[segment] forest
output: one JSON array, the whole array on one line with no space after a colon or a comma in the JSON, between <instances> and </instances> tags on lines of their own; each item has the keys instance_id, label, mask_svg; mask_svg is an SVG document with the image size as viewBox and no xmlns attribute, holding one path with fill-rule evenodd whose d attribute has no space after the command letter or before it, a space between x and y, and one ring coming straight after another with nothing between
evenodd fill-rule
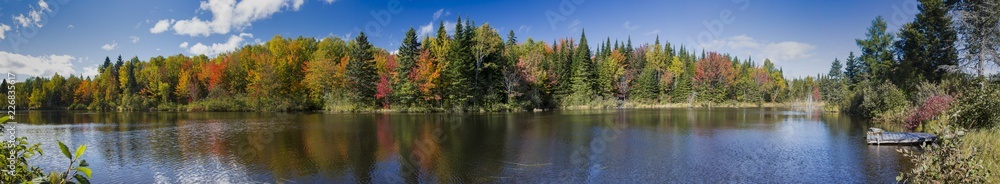
<instances>
[{"instance_id":1,"label":"forest","mask_svg":"<svg viewBox=\"0 0 1000 184\"><path fill-rule=\"evenodd\" d=\"M94 77L67 76L34 77L15 84L18 109L61 109L107 111L322 111L347 112L387 109L405 112L450 111L516 111L573 107L608 108L663 104L714 105L713 103L758 105L795 101L820 101L819 79L812 77L788 80L783 76L782 70L769 60L757 61L704 50L698 51L657 40L652 44L633 45L630 39L624 41L605 39L593 50L589 45L584 30L579 39L567 38L547 42L530 39L519 41L513 30L503 37L489 23L478 25L467 19L458 18L453 34L447 33L442 21L436 34L420 39L411 27L397 51L374 47L363 32L348 41L334 36L320 39L307 37L287 38L277 35L265 43L249 45L214 57L177 55L152 57L147 60L107 57Z\"/></svg>"}]
</instances>

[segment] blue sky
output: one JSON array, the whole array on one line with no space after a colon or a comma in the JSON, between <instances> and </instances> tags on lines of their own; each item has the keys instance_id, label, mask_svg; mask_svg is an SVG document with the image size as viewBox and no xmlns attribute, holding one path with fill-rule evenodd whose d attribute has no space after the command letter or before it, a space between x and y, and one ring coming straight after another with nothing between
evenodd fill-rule
<instances>
[{"instance_id":1,"label":"blue sky","mask_svg":"<svg viewBox=\"0 0 1000 184\"><path fill-rule=\"evenodd\" d=\"M634 44L651 43L658 34L664 42L735 54L741 58L752 56L758 63L767 57L784 69L786 76L799 77L827 72L834 58L845 58L850 51L859 52L854 39L864 37L865 30L876 16L884 16L889 22L889 30L894 32L917 13L915 0L894 0L882 1L860 0L823 1L775 0L671 1L649 0L555 0L547 1L525 0L496 1L338 0L213 0L195 1L127 0L88 1L70 0L2 0L0 7L0 68L18 74L32 76L59 74L94 75L96 66L109 56L114 60L119 54L126 60L136 55L142 60L159 55L214 55L232 50L242 45L265 42L277 34L287 37L351 37L364 30L371 42L390 51L396 49L406 30L412 27L421 31L435 33L440 20L450 24L459 16L472 18L477 24L488 23L504 34L513 29L521 42L529 38L547 41L568 37L579 38L581 29L585 29L592 49L607 37L624 40L630 37Z\"/></svg>"}]
</instances>

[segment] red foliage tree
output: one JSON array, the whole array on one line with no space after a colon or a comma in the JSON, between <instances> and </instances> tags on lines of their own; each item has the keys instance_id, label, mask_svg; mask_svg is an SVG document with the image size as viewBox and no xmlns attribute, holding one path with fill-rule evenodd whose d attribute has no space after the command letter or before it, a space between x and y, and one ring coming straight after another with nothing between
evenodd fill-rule
<instances>
[{"instance_id":1,"label":"red foliage tree","mask_svg":"<svg viewBox=\"0 0 1000 184\"><path fill-rule=\"evenodd\" d=\"M704 93L700 96L707 97L710 101L719 102L726 98L727 90L734 84L735 76L735 72L731 60L728 56L724 56L714 52L709 52L707 57L701 59L695 63L694 87Z\"/></svg>"},{"instance_id":2,"label":"red foliage tree","mask_svg":"<svg viewBox=\"0 0 1000 184\"><path fill-rule=\"evenodd\" d=\"M709 52L706 58L703 58L696 63L696 72L694 78L696 85L708 85L707 87L715 88L720 87L727 87L732 84L735 78L735 73L730 59L715 52Z\"/></svg>"},{"instance_id":3,"label":"red foliage tree","mask_svg":"<svg viewBox=\"0 0 1000 184\"><path fill-rule=\"evenodd\" d=\"M764 69L762 68L755 68L753 73L753 77L757 84L757 85L762 86L771 83L772 81L770 74Z\"/></svg>"},{"instance_id":4,"label":"red foliage tree","mask_svg":"<svg viewBox=\"0 0 1000 184\"><path fill-rule=\"evenodd\" d=\"M376 99L381 100L382 104L384 108L390 108L390 102L389 98L387 98L391 93L392 91L391 84L389 81L389 76L387 75L382 75L381 74L379 83L377 84Z\"/></svg>"},{"instance_id":5,"label":"red foliage tree","mask_svg":"<svg viewBox=\"0 0 1000 184\"><path fill-rule=\"evenodd\" d=\"M812 95L813 102L814 101L819 101L821 100L821 96L820 91L818 86L813 86Z\"/></svg>"}]
</instances>

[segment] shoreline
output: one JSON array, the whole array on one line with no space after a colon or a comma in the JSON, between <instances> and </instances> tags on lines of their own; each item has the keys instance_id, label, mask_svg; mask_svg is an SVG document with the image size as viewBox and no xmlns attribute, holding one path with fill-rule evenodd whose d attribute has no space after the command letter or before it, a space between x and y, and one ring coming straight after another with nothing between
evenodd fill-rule
<instances>
[{"instance_id":1,"label":"shoreline","mask_svg":"<svg viewBox=\"0 0 1000 184\"><path fill-rule=\"evenodd\" d=\"M362 113L485 113L508 112L538 112L568 110L604 110L627 109L664 109L687 108L801 108L820 108L827 112L838 112L834 110L827 110L825 102L806 102L754 103L741 102L731 103L707 103L703 102L687 103L635 103L629 102L620 106L598 105L583 105L561 106L549 109L520 109L502 108L489 110L485 108L473 109L460 109L430 108L423 107L407 108L373 109L351 110L302 110L280 111L256 111L234 110L220 110L213 111L202 108L183 107L188 110L167 109L165 110L156 109L124 111L104 111L81 109L30 109L22 111L75 111L98 112L275 112L298 113L304 112L325 113L341 114Z\"/></svg>"}]
</instances>

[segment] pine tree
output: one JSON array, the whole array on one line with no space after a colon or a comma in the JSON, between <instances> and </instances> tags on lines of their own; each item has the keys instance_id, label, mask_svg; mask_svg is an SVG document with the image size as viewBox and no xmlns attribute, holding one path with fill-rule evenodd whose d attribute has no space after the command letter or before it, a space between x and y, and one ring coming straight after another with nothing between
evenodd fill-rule
<instances>
[{"instance_id":1,"label":"pine tree","mask_svg":"<svg viewBox=\"0 0 1000 184\"><path fill-rule=\"evenodd\" d=\"M594 73L595 69L594 63L591 59L591 52L589 48L585 33L585 30L581 30L581 35L580 42L577 48L576 55L572 63L574 64L573 68L571 81L573 94L571 94L572 98L571 103L582 103L593 97L593 93L597 88L593 81L595 77Z\"/></svg>"},{"instance_id":2,"label":"pine tree","mask_svg":"<svg viewBox=\"0 0 1000 184\"><path fill-rule=\"evenodd\" d=\"M952 27L951 17L948 13L948 9L941 0L920 0L921 4L917 7L920 11L913 22L905 24L900 31L900 40L896 42L896 48L900 55L900 76L904 78L900 80L907 83L899 86L912 87L921 80L939 81L946 72L941 67L955 67L957 64L958 56L955 45L957 38L956 32Z\"/></svg>"},{"instance_id":3,"label":"pine tree","mask_svg":"<svg viewBox=\"0 0 1000 184\"><path fill-rule=\"evenodd\" d=\"M469 34L462 22L461 17L456 21L454 38L450 44L447 61L442 78L445 82L445 102L448 107L463 107L467 104L469 97L470 86L468 82L467 76L471 76L470 73L471 72L469 50Z\"/></svg>"},{"instance_id":4,"label":"pine tree","mask_svg":"<svg viewBox=\"0 0 1000 184\"><path fill-rule=\"evenodd\" d=\"M418 95L416 86L412 81L410 73L413 69L415 65L421 45L417 40L416 31L411 27L407 32L399 48L398 59L397 76L395 80L394 89L394 99L398 100L399 104L405 106L412 106L416 101Z\"/></svg>"},{"instance_id":5,"label":"pine tree","mask_svg":"<svg viewBox=\"0 0 1000 184\"><path fill-rule=\"evenodd\" d=\"M843 73L841 69L842 67L841 61L837 58L835 58L834 62L831 64L831 68L829 72L828 73L828 77L835 79L839 79L842 77Z\"/></svg>"},{"instance_id":6,"label":"pine tree","mask_svg":"<svg viewBox=\"0 0 1000 184\"><path fill-rule=\"evenodd\" d=\"M880 80L889 79L893 79L892 75L896 65L893 59L895 54L892 49L892 42L894 39L894 34L886 31L887 24L881 16L879 16L873 21L866 34L867 38L865 39L857 39L856 41L862 52L860 59L866 67L864 74L868 78L872 78Z\"/></svg>"},{"instance_id":7,"label":"pine tree","mask_svg":"<svg viewBox=\"0 0 1000 184\"><path fill-rule=\"evenodd\" d=\"M851 84L856 84L861 81L862 76L861 75L864 71L863 65L855 56L852 50L847 58L846 62L845 75L846 80Z\"/></svg>"},{"instance_id":8,"label":"pine tree","mask_svg":"<svg viewBox=\"0 0 1000 184\"><path fill-rule=\"evenodd\" d=\"M105 61L104 62L100 67L101 72L102 71L109 67L112 67L113 66L109 57L106 57Z\"/></svg>"},{"instance_id":9,"label":"pine tree","mask_svg":"<svg viewBox=\"0 0 1000 184\"><path fill-rule=\"evenodd\" d=\"M374 64L374 56L372 52L372 47L363 31L354 40L355 44L350 48L350 60L347 66L347 77L350 82L351 89L353 89L352 100L356 105L360 105L362 107L375 107L375 98L377 82L378 78Z\"/></svg>"}]
</instances>

